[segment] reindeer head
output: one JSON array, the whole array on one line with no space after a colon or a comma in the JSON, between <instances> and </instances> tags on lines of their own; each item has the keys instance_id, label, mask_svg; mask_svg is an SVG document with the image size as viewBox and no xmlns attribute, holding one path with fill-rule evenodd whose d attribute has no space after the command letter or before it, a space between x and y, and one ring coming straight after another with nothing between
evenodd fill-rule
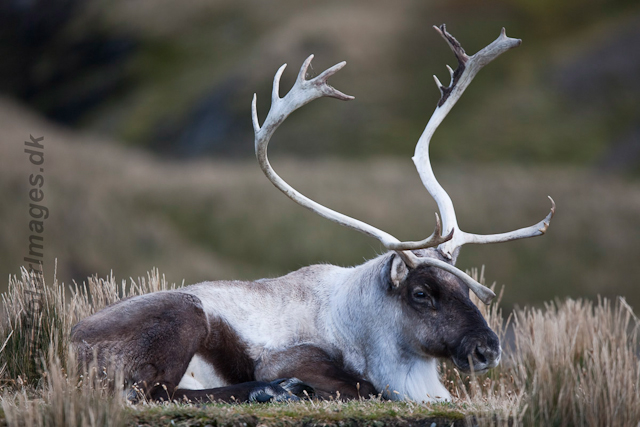
<instances>
[{"instance_id":1,"label":"reindeer head","mask_svg":"<svg viewBox=\"0 0 640 427\"><path fill-rule=\"evenodd\" d=\"M481 68L506 51L520 45L521 40L507 37L504 28L497 39L474 55L468 56L457 40L442 26L435 28L448 44L457 58L458 66L455 71L447 66L451 76L450 84L446 87L434 76L441 94L438 104L416 146L413 159L424 186L435 200L442 217L442 223L436 213L435 233L423 240L403 242L375 227L327 208L304 196L280 178L272 168L267 157L267 146L274 132L290 113L315 99L326 96L346 100L354 99L329 85L326 80L343 67L345 62L338 63L311 80L306 79L307 70L314 55L309 56L302 66L293 87L285 97L279 97L279 80L287 64L279 69L274 78L271 108L261 128L258 120L255 94L252 106L256 156L264 173L273 184L295 202L330 220L376 238L388 249L396 253L390 273L390 280L397 284L391 291L405 305L408 316L406 329L415 329L407 335L415 338L412 344L417 351L423 351L431 356L450 356L459 367L468 369L470 360L477 371L496 366L500 356L499 340L488 327L477 308L469 299L469 289L487 304L496 296L493 292L473 279L454 265L461 246L467 243L494 243L536 236L544 234L555 211L555 204L551 198L552 208L543 220L532 226L501 234L481 235L464 232L458 226L452 200L435 178L429 159L429 144L434 132Z\"/></svg>"},{"instance_id":2,"label":"reindeer head","mask_svg":"<svg viewBox=\"0 0 640 427\"><path fill-rule=\"evenodd\" d=\"M389 278L387 290L389 297L395 300L402 314L399 318L401 331L398 335L404 341L399 344L406 352L428 357L450 358L459 369L468 373L472 367L475 372L480 372L497 366L501 353L499 339L489 327L475 304L470 299L468 286L456 276L439 268L424 264L414 268L408 268L400 256L394 254L389 263L389 268L382 273ZM420 258L428 257L445 261L445 257L436 250L429 249L418 252Z\"/></svg>"}]
</instances>

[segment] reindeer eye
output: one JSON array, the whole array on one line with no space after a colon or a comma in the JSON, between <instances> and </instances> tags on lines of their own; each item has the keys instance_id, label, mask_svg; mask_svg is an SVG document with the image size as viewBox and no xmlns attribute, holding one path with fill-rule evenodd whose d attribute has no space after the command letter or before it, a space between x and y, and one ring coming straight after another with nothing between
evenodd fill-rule
<instances>
[{"instance_id":1,"label":"reindeer eye","mask_svg":"<svg viewBox=\"0 0 640 427\"><path fill-rule=\"evenodd\" d=\"M420 304L428 306L431 308L435 308L435 302L433 298L429 293L419 287L418 289L413 290L412 295L412 299L416 302Z\"/></svg>"}]
</instances>

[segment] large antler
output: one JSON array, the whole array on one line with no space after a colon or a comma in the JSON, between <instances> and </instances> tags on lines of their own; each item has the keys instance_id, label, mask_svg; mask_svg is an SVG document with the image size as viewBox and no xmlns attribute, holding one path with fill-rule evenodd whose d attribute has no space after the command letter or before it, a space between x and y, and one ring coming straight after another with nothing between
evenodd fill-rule
<instances>
[{"instance_id":1,"label":"large antler","mask_svg":"<svg viewBox=\"0 0 640 427\"><path fill-rule=\"evenodd\" d=\"M458 60L458 66L455 71L447 66L451 76L450 84L445 88L435 75L434 77L442 95L435 110L417 144L413 160L424 185L435 200L441 213L443 224L443 230L448 233L453 233L453 238L439 245L438 250L450 260L457 249L467 243L489 243L502 242L541 235L545 233L555 210L555 202L550 198L552 205L550 212L543 220L532 226L505 233L488 235L480 235L463 232L458 226L452 200L436 179L432 170L429 157L429 143L435 131L444 118L455 104L480 69L506 51L521 44L521 40L507 37L504 27L499 37L489 45L470 57L465 52L458 41L446 31L444 24L439 27L434 27L447 42Z\"/></svg>"},{"instance_id":2,"label":"large antler","mask_svg":"<svg viewBox=\"0 0 640 427\"><path fill-rule=\"evenodd\" d=\"M252 113L255 136L255 144L256 156L263 171L270 181L287 196L297 203L318 214L330 220L378 239L387 249L399 251L434 247L450 239L451 235L441 237L441 223L436 214L436 227L432 235L423 240L415 242L402 242L393 236L368 224L330 209L304 196L284 181L272 168L267 157L267 149L270 139L277 128L292 112L315 99L322 97L331 97L343 100L351 100L355 98L345 94L330 86L327 82L328 78L344 67L346 62L339 63L328 69L318 76L310 80L306 80L306 73L313 58L311 54L303 64L292 88L284 98L279 97L279 82L287 64L282 65L275 75L272 92L272 106L261 128L259 124L256 103L257 98L255 93L252 104Z\"/></svg>"},{"instance_id":3,"label":"large antler","mask_svg":"<svg viewBox=\"0 0 640 427\"><path fill-rule=\"evenodd\" d=\"M311 54L303 64L292 88L284 98L279 97L279 83L286 64L280 67L274 78L272 93L272 106L261 128L257 114L257 97L254 93L252 104L252 116L255 135L255 151L261 168L269 180L286 195L297 203L330 220L378 239L387 249L396 251L408 265L414 268L421 264L433 265L458 276L483 301L488 304L495 295L491 290L482 285L460 270L445 262L432 258L418 258L409 250L434 247L451 239L453 231L446 236L442 236L440 219L436 213L436 226L433 234L422 241L401 242L393 236L368 224L325 207L301 194L284 181L272 168L267 157L267 148L272 135L278 127L292 112L315 99L326 96L348 101L354 98L339 91L327 84L327 79L346 65L345 61L333 66L311 80L306 80L306 73L313 57Z\"/></svg>"}]
</instances>

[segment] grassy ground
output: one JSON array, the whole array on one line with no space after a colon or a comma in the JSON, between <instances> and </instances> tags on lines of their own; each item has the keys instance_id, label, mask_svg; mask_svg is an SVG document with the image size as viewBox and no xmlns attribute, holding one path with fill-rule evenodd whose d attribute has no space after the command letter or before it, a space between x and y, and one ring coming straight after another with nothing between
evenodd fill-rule
<instances>
[{"instance_id":1,"label":"grassy ground","mask_svg":"<svg viewBox=\"0 0 640 427\"><path fill-rule=\"evenodd\" d=\"M11 280L9 291L3 295L3 314L0 331L0 338L4 344L0 353L2 422L17 426L186 425L282 426L295 425L410 425L505 425L509 424L548 425L635 426L640 420L640 361L638 355L638 320L624 300L591 302L571 299L547 304L543 309L518 309L505 321L498 303L480 307L488 322L503 340L504 354L501 366L483 376L463 375L445 362L442 366L443 381L455 397L451 403L389 402L378 399L349 402L308 402L259 405L255 404L158 404L145 402L134 405L123 402L119 379L107 379L95 368L80 376L73 354L68 351L69 329L78 320L121 298L173 287L154 270L146 279L128 283L116 281L112 276L104 279L91 278L82 286L72 287L68 293L61 283L44 284L35 276L26 275ZM509 323L514 337L504 340Z\"/></svg>"},{"instance_id":2,"label":"grassy ground","mask_svg":"<svg viewBox=\"0 0 640 427\"><path fill-rule=\"evenodd\" d=\"M423 425L429 421L439 425L464 424L465 416L456 405L447 404L426 406L413 403L395 403L378 400L369 401L339 402L316 402L268 404L264 405L254 404L229 405L217 404L196 407L188 405L174 405L170 407L156 407L142 410L134 409L127 412L137 424L153 426L171 423L187 426L211 424L215 422L219 425L276 425L291 426L316 425L370 426L377 427L384 425Z\"/></svg>"}]
</instances>

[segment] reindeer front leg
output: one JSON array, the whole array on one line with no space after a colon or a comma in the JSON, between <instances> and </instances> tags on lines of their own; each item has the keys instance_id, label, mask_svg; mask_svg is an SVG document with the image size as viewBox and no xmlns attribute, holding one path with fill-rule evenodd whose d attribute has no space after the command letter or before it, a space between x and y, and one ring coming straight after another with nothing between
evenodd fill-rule
<instances>
[{"instance_id":1,"label":"reindeer front leg","mask_svg":"<svg viewBox=\"0 0 640 427\"><path fill-rule=\"evenodd\" d=\"M313 389L309 386L296 378L281 378L270 382L262 381L251 381L223 387L208 389L202 389L194 390L177 388L173 393L158 394L151 397L155 400L170 400L178 402L183 401L210 402L225 402L230 403L253 402L263 403L266 402L277 402L295 400L313 394Z\"/></svg>"},{"instance_id":2,"label":"reindeer front leg","mask_svg":"<svg viewBox=\"0 0 640 427\"><path fill-rule=\"evenodd\" d=\"M338 358L330 356L327 352L313 345L305 344L278 351L268 353L262 356L256 367L256 379L266 381L275 378L289 378L294 377L299 379L304 383L314 388L315 396L322 399L338 398L343 400L367 398L371 395L378 395L379 393L371 383L345 367L343 362Z\"/></svg>"}]
</instances>

